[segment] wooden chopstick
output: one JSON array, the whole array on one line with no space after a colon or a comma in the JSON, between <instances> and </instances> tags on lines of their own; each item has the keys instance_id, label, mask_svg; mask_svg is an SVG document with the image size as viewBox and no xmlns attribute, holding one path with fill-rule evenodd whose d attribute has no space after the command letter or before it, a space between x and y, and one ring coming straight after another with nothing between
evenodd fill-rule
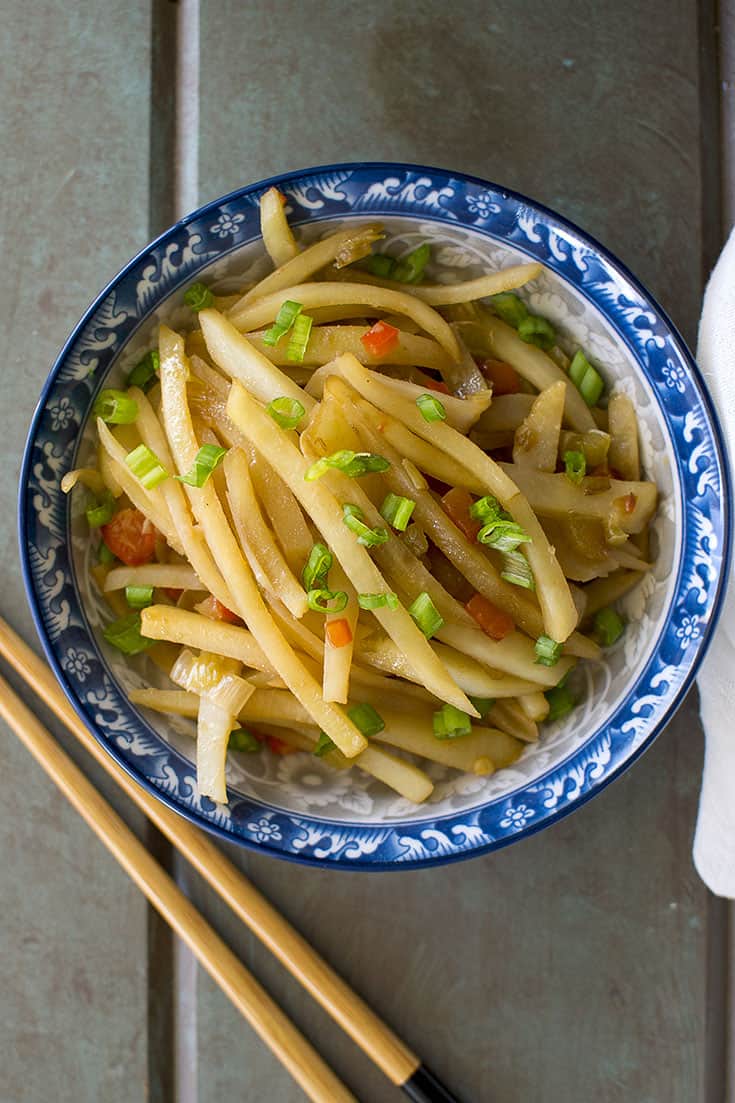
<instances>
[{"instance_id":1,"label":"wooden chopstick","mask_svg":"<svg viewBox=\"0 0 735 1103\"><path fill-rule=\"evenodd\" d=\"M250 882L201 831L145 791L104 749L72 707L48 667L0 616L0 653L110 776L202 876L260 940L374 1062L415 1103L459 1103L451 1093ZM207 924L171 880L4 681L0 677L0 713L47 772L57 782L87 822L102 839L153 904L179 934L312 1099L333 1103L354 1099L319 1056ZM168 882L165 909L119 855L116 843L122 830L136 846L128 852L146 857L145 869L155 869L155 885ZM110 841L98 830L98 819L87 812L93 804L117 825ZM199 940L192 941L177 925L185 914L195 934L206 933L202 946L208 957L200 957ZM74 777L86 798L74 798L56 770L59 762L64 763L64 777ZM289 1051L284 1056L283 1040L286 1027L297 1040L297 1061ZM335 1086L330 1094L310 1094L310 1090L322 1091L325 1075ZM229 972L234 962L238 979L234 987ZM270 1034L271 1016L276 1035Z\"/></svg>"},{"instance_id":2,"label":"wooden chopstick","mask_svg":"<svg viewBox=\"0 0 735 1103\"><path fill-rule=\"evenodd\" d=\"M33 714L0 675L0 714L85 821L113 855L150 902L192 951L200 962L314 1103L357 1103L355 1098L267 993L214 931L173 881Z\"/></svg>"}]
</instances>

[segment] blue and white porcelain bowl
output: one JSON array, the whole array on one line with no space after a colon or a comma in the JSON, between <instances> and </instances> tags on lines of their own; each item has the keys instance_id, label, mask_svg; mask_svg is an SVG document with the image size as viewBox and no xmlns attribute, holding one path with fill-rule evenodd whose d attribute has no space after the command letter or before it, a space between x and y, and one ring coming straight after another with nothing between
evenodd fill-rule
<instances>
[{"instance_id":1,"label":"blue and white porcelain bowl","mask_svg":"<svg viewBox=\"0 0 735 1103\"><path fill-rule=\"evenodd\" d=\"M149 790L180 813L221 836L281 857L343 868L382 870L444 862L496 848L546 826L590 798L629 765L665 726L691 683L714 626L724 587L730 531L728 480L721 433L697 368L666 315L620 263L573 225L540 205L491 183L437 169L381 163L340 165L294 173L241 189L182 220L146 248L119 273L82 318L53 366L30 430L20 485L20 541L29 599L49 661L70 701L109 752ZM623 602L630 627L602 665L585 664L585 703L551 728L514 766L486 779L429 765L436 789L430 802L417 808L370 780L334 772L314 756L243 756L229 765L230 805L219 806L197 794L190 723L142 712L129 704L125 690L153 678L144 658L133 662L110 650L101 637L102 608L88 581L86 526L60 490L61 477L92 447L87 418L99 388L116 384L141 354L157 321L182 322L191 315L182 305L182 289L196 278L223 289L268 270L259 235L258 198L274 183L287 195L290 222L306 242L347 221L381 218L392 237L407 246L428 239L442 279L455 281L529 257L543 262L546 272L529 288L532 309L551 319L570 348L582 345L603 368L607 381L631 395L639 414L644 467L662 491L654 533L659 552L655 568Z\"/></svg>"}]
</instances>

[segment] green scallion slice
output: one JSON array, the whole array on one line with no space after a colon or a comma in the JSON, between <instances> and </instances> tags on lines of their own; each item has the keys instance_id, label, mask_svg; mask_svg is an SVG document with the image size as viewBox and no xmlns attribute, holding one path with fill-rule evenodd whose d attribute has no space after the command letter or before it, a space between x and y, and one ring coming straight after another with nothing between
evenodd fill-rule
<instances>
[{"instance_id":1,"label":"green scallion slice","mask_svg":"<svg viewBox=\"0 0 735 1103\"><path fill-rule=\"evenodd\" d=\"M505 553L500 577L512 584L531 590L535 590L535 580L529 564L523 552L517 550Z\"/></svg>"},{"instance_id":2,"label":"green scallion slice","mask_svg":"<svg viewBox=\"0 0 735 1103\"><path fill-rule=\"evenodd\" d=\"M562 653L562 644L555 641L548 636L542 635L536 640L535 647L535 663L549 667L556 665Z\"/></svg>"},{"instance_id":3,"label":"green scallion slice","mask_svg":"<svg viewBox=\"0 0 735 1103\"><path fill-rule=\"evenodd\" d=\"M528 310L525 304L518 295L512 292L502 292L491 297L490 302L496 314L509 325L517 329L520 323L528 317Z\"/></svg>"},{"instance_id":4,"label":"green scallion slice","mask_svg":"<svg viewBox=\"0 0 735 1103\"><path fill-rule=\"evenodd\" d=\"M138 403L124 392L112 389L107 389L100 392L93 406L93 414L109 424L129 424L134 422L138 415Z\"/></svg>"},{"instance_id":5,"label":"green scallion slice","mask_svg":"<svg viewBox=\"0 0 735 1103\"><path fill-rule=\"evenodd\" d=\"M604 390L604 382L601 376L587 358L582 349L578 349L571 361L569 368L569 376L589 406L593 406L597 404Z\"/></svg>"},{"instance_id":6,"label":"green scallion slice","mask_svg":"<svg viewBox=\"0 0 735 1103\"><path fill-rule=\"evenodd\" d=\"M330 737L325 732L321 731L317 742L312 753L317 757L321 757L336 749L336 746Z\"/></svg>"},{"instance_id":7,"label":"green scallion slice","mask_svg":"<svg viewBox=\"0 0 735 1103\"><path fill-rule=\"evenodd\" d=\"M344 610L348 602L348 597L345 591L341 591L333 592L327 589L310 589L307 594L308 607L313 611L325 614L332 613L338 613Z\"/></svg>"},{"instance_id":8,"label":"green scallion slice","mask_svg":"<svg viewBox=\"0 0 735 1103\"><path fill-rule=\"evenodd\" d=\"M361 609L369 611L378 608L386 607L392 610L398 609L399 604L399 600L396 594L392 592L387 592L383 593L358 593L358 604Z\"/></svg>"},{"instance_id":9,"label":"green scallion slice","mask_svg":"<svg viewBox=\"0 0 735 1103\"><path fill-rule=\"evenodd\" d=\"M486 720L491 709L495 703L495 699L481 698L467 694L468 698L480 715L481 719Z\"/></svg>"},{"instance_id":10,"label":"green scallion slice","mask_svg":"<svg viewBox=\"0 0 735 1103\"><path fill-rule=\"evenodd\" d=\"M586 461L584 453L580 451L566 451L563 455L563 459L566 477L574 484L580 484L586 473Z\"/></svg>"},{"instance_id":11,"label":"green scallion slice","mask_svg":"<svg viewBox=\"0 0 735 1103\"><path fill-rule=\"evenodd\" d=\"M363 520L364 515L360 508L347 502L343 507L343 520L345 524L355 535L358 543L366 547L376 546L386 542L389 538L388 532L383 529L371 529Z\"/></svg>"},{"instance_id":12,"label":"green scallion slice","mask_svg":"<svg viewBox=\"0 0 735 1103\"><path fill-rule=\"evenodd\" d=\"M451 739L460 737L470 734L472 729L471 718L464 712L450 704L444 704L442 708L433 714L433 734L436 739Z\"/></svg>"},{"instance_id":13,"label":"green scallion slice","mask_svg":"<svg viewBox=\"0 0 735 1103\"><path fill-rule=\"evenodd\" d=\"M296 318L293 325L286 354L287 360L291 362L299 363L303 362L310 335L313 322L312 317L300 313Z\"/></svg>"},{"instance_id":14,"label":"green scallion slice","mask_svg":"<svg viewBox=\"0 0 735 1103\"><path fill-rule=\"evenodd\" d=\"M566 685L559 685L545 692L545 695L550 707L546 720L550 722L560 719L568 714L573 710L577 703L576 699Z\"/></svg>"},{"instance_id":15,"label":"green scallion slice","mask_svg":"<svg viewBox=\"0 0 735 1103\"><path fill-rule=\"evenodd\" d=\"M351 707L347 709L347 714L354 724L363 735L368 738L377 734L385 728L385 721L370 703L363 703Z\"/></svg>"},{"instance_id":16,"label":"green scallion slice","mask_svg":"<svg viewBox=\"0 0 735 1103\"><path fill-rule=\"evenodd\" d=\"M625 622L613 607L605 607L597 612L594 617L594 635L602 647L611 647L624 634Z\"/></svg>"},{"instance_id":17,"label":"green scallion slice","mask_svg":"<svg viewBox=\"0 0 735 1103\"><path fill-rule=\"evenodd\" d=\"M446 411L442 403L436 398L428 394L423 394L416 398L416 405L425 421L431 423L446 420Z\"/></svg>"},{"instance_id":18,"label":"green scallion slice","mask_svg":"<svg viewBox=\"0 0 735 1103\"><path fill-rule=\"evenodd\" d=\"M436 608L428 592L422 591L408 608L409 613L426 638L431 639L444 623L443 618Z\"/></svg>"},{"instance_id":19,"label":"green scallion slice","mask_svg":"<svg viewBox=\"0 0 735 1103\"><path fill-rule=\"evenodd\" d=\"M479 532L477 538L478 542L504 553L514 552L522 543L530 542L531 538L521 526L511 520L494 520L483 526Z\"/></svg>"},{"instance_id":20,"label":"green scallion slice","mask_svg":"<svg viewBox=\"0 0 735 1103\"><path fill-rule=\"evenodd\" d=\"M126 655L133 655L138 654L148 649L156 642L152 639L147 639L141 635L141 618L139 612L133 612L111 623L103 630L104 639L110 644Z\"/></svg>"},{"instance_id":21,"label":"green scallion slice","mask_svg":"<svg viewBox=\"0 0 735 1103\"><path fill-rule=\"evenodd\" d=\"M156 455L146 446L146 445L141 444L126 456L125 462L135 476L146 489L153 489L168 477L168 472L164 469Z\"/></svg>"},{"instance_id":22,"label":"green scallion slice","mask_svg":"<svg viewBox=\"0 0 735 1103\"><path fill-rule=\"evenodd\" d=\"M390 278L394 269L396 263L394 259L386 254L375 253L367 258L366 266L368 271L373 275L379 278Z\"/></svg>"},{"instance_id":23,"label":"green scallion slice","mask_svg":"<svg viewBox=\"0 0 735 1103\"><path fill-rule=\"evenodd\" d=\"M271 417L283 430L294 430L305 413L305 408L299 400L286 396L282 396L272 400L266 407L266 410Z\"/></svg>"},{"instance_id":24,"label":"green scallion slice","mask_svg":"<svg viewBox=\"0 0 735 1103\"><path fill-rule=\"evenodd\" d=\"M430 245L425 242L400 260L396 261L391 273L391 278L397 282L415 284L419 283L423 278L426 267L430 259L431 253Z\"/></svg>"},{"instance_id":25,"label":"green scallion slice","mask_svg":"<svg viewBox=\"0 0 735 1103\"><path fill-rule=\"evenodd\" d=\"M352 478L360 477L370 473L387 470L390 466L390 462L380 455L369 453L357 453L345 449L321 458L309 467L304 476L306 481L313 481L321 477L330 469L335 469Z\"/></svg>"},{"instance_id":26,"label":"green scallion slice","mask_svg":"<svg viewBox=\"0 0 735 1103\"><path fill-rule=\"evenodd\" d=\"M194 282L183 295L184 301L190 308L196 312L212 306L214 302L214 295L202 282Z\"/></svg>"},{"instance_id":27,"label":"green scallion slice","mask_svg":"<svg viewBox=\"0 0 735 1103\"><path fill-rule=\"evenodd\" d=\"M405 531L408 525L416 505L415 501L395 494L391 492L385 498L380 508L381 516L394 528L399 531Z\"/></svg>"},{"instance_id":28,"label":"green scallion slice","mask_svg":"<svg viewBox=\"0 0 735 1103\"><path fill-rule=\"evenodd\" d=\"M290 330L296 319L302 312L302 304L291 300L286 300L282 305L279 310L274 323L263 335L263 340L266 345L273 346Z\"/></svg>"},{"instance_id":29,"label":"green scallion slice","mask_svg":"<svg viewBox=\"0 0 735 1103\"><path fill-rule=\"evenodd\" d=\"M141 609L150 606L153 602L154 586L148 586L130 585L125 588L125 597L128 605L134 609Z\"/></svg>"},{"instance_id":30,"label":"green scallion slice","mask_svg":"<svg viewBox=\"0 0 735 1103\"><path fill-rule=\"evenodd\" d=\"M325 545L317 542L312 548L302 574L303 587L308 591L316 587L316 583L322 584L326 583L328 573L333 563L333 556Z\"/></svg>"},{"instance_id":31,"label":"green scallion slice","mask_svg":"<svg viewBox=\"0 0 735 1103\"><path fill-rule=\"evenodd\" d=\"M90 528L98 528L108 523L112 518L115 512L115 500L113 496L109 491L105 491L102 499L95 505L86 510L86 517Z\"/></svg>"},{"instance_id":32,"label":"green scallion slice","mask_svg":"<svg viewBox=\"0 0 735 1103\"><path fill-rule=\"evenodd\" d=\"M139 388L145 392L152 386L159 372L160 366L160 358L158 350L155 349L148 352L135 366L130 373L127 380L128 386L134 386Z\"/></svg>"},{"instance_id":33,"label":"green scallion slice","mask_svg":"<svg viewBox=\"0 0 735 1103\"><path fill-rule=\"evenodd\" d=\"M469 513L471 518L483 524L487 524L495 521L508 519L509 515L501 508L500 504L496 498L491 496L484 496L477 500L470 506Z\"/></svg>"},{"instance_id":34,"label":"green scallion slice","mask_svg":"<svg viewBox=\"0 0 735 1103\"><path fill-rule=\"evenodd\" d=\"M193 487L202 488L225 457L227 449L211 444L205 444L199 450L194 460L192 468L184 475L176 476L177 480Z\"/></svg>"},{"instance_id":35,"label":"green scallion slice","mask_svg":"<svg viewBox=\"0 0 735 1103\"><path fill-rule=\"evenodd\" d=\"M263 744L253 733L246 729L242 728L238 728L233 730L230 734L227 748L231 751L246 753L254 753L262 750Z\"/></svg>"},{"instance_id":36,"label":"green scallion slice","mask_svg":"<svg viewBox=\"0 0 735 1103\"><path fill-rule=\"evenodd\" d=\"M552 348L556 342L556 331L547 319L534 315L529 315L521 320L517 328L518 335L524 342L532 344L546 351Z\"/></svg>"}]
</instances>

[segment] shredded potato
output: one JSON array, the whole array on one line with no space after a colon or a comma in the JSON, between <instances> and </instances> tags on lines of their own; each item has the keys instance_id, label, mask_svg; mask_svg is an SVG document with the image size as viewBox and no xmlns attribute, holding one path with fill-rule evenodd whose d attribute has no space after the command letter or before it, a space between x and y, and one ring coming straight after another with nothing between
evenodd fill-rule
<instances>
[{"instance_id":1,"label":"shredded potato","mask_svg":"<svg viewBox=\"0 0 735 1103\"><path fill-rule=\"evenodd\" d=\"M260 198L262 238L275 270L195 314L186 335L160 325L158 379L100 399L96 460L65 474L61 489L85 496L92 545L101 547L90 573L120 625L119 650L137 654L141 637L156 643L136 663L157 665L177 688L136 687L129 695L135 705L194 720L198 793L226 803L226 761L234 727L243 751L316 754L330 770L359 769L411 802L421 803L434 792L426 763L484 776L506 768L544 739L545 727L584 693L583 661L600 661L625 629L614 605L652 566L649 527L657 506L657 487L642 474L635 406L621 391L588 406L603 383L604 364L578 389L580 361L561 333L546 353L501 318L525 320L537 295L523 302L513 292L542 274L540 263L521 263L456 282L424 282L424 269L434 272L427 242L395 259L391 252L369 259L384 228L366 220L332 231L302 249L289 226L282 195L273 187ZM135 547L122 538L124 531L143 533Z\"/></svg>"}]
</instances>

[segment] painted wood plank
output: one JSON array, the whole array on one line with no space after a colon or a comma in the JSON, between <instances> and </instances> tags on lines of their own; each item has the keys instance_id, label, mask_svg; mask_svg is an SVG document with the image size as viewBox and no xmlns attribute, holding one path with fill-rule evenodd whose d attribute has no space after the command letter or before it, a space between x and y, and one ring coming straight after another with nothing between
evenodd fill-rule
<instances>
[{"instance_id":1,"label":"painted wood plank","mask_svg":"<svg viewBox=\"0 0 735 1103\"><path fill-rule=\"evenodd\" d=\"M534 195L571 217L615 250L651 288L690 338L696 333L703 250L712 233L701 219L705 190L700 145L717 137L701 130L700 89L715 73L699 60L699 6L691 0L603 5L556 4L524 3L353 2L283 3L274 9L214 0L201 13L200 198L203 202L244 183L290 168L349 159L390 159L439 164L483 175ZM321 873L247 855L237 859L359 989L460 1093L472 1100L588 1099L683 1103L719 1097L706 1061L707 984L708 898L689 860L702 750L695 698L691 698L652 751L611 789L562 824L502 853L449 868L393 875ZM206 978L199 977L199 1099L205 1103L231 1094L296 1103L300 1095ZM396 1094L200 887L195 895L361 1098L388 1103Z\"/></svg>"},{"instance_id":2,"label":"painted wood plank","mask_svg":"<svg viewBox=\"0 0 735 1103\"><path fill-rule=\"evenodd\" d=\"M0 228L3 262L0 326L3 334L3 359L0 368L0 605L3 614L37 647L21 584L14 523L19 462L29 420L43 381L65 337L94 294L148 237L149 77L149 4L136 0L116 11L104 5L63 5L41 0L32 6L11 5L4 9L0 42L0 144L3 151ZM7 729L2 730L3 799L0 805L0 1067L1 1103L30 1103L46 1099L139 1103L147 1094L147 910L141 897Z\"/></svg>"}]
</instances>

